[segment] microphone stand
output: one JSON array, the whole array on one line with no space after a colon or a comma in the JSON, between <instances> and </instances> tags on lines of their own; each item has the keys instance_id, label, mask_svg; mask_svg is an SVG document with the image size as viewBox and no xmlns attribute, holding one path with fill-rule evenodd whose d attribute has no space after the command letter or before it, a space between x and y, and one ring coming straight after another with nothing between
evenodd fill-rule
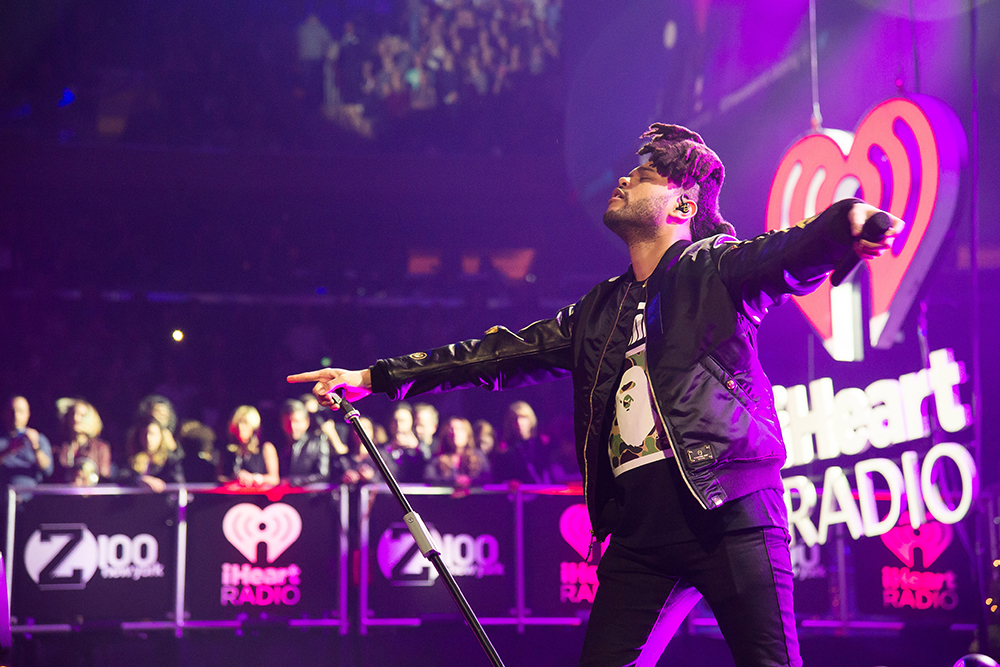
<instances>
[{"instance_id":1,"label":"microphone stand","mask_svg":"<svg viewBox=\"0 0 1000 667\"><path fill-rule=\"evenodd\" d=\"M446 566L427 529L420 516L415 512L387 466L380 452L360 423L360 412L336 391L328 394L338 408L345 411L345 421L352 425L394 496L404 511L404 520L420 551L433 565L440 576L444 581L452 597L461 610L466 622L473 631L486 654L494 667L504 667L502 662L479 620L464 596L458 584Z\"/></svg>"}]
</instances>

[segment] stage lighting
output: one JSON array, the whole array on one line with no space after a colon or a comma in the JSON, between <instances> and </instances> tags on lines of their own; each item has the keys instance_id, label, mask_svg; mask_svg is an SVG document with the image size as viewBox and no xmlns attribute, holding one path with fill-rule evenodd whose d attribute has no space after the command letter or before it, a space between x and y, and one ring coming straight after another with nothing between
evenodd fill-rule
<instances>
[{"instance_id":1,"label":"stage lighting","mask_svg":"<svg viewBox=\"0 0 1000 667\"><path fill-rule=\"evenodd\" d=\"M172 333L172 337L175 342L181 342L184 338L184 332L179 329L175 329Z\"/></svg>"},{"instance_id":2,"label":"stage lighting","mask_svg":"<svg viewBox=\"0 0 1000 667\"><path fill-rule=\"evenodd\" d=\"M959 659L952 667L1000 667L996 661L988 656L980 654L969 654Z\"/></svg>"}]
</instances>

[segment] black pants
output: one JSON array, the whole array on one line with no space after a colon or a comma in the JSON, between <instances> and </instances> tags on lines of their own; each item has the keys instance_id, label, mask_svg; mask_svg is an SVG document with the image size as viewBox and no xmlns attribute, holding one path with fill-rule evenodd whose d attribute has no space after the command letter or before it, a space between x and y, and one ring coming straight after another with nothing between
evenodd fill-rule
<instances>
[{"instance_id":1,"label":"black pants","mask_svg":"<svg viewBox=\"0 0 1000 667\"><path fill-rule=\"evenodd\" d=\"M714 538L640 550L630 549L612 540L598 567L599 586L587 629L581 661L581 667L653 667L684 618L702 595L711 607L738 667L801 666L793 609L791 566L786 532L776 526L730 532Z\"/></svg>"}]
</instances>

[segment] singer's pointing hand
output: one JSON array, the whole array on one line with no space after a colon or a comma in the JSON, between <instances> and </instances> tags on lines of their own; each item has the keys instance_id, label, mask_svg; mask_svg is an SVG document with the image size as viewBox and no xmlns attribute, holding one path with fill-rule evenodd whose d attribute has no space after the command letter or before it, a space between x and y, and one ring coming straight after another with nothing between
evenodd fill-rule
<instances>
[{"instance_id":1,"label":"singer's pointing hand","mask_svg":"<svg viewBox=\"0 0 1000 667\"><path fill-rule=\"evenodd\" d=\"M371 381L370 370L354 371L332 368L326 368L319 370L291 375L286 378L289 383L310 382L315 382L312 392L321 404L334 409L338 409L328 394L336 390L341 389L345 398L350 402L363 398L371 394Z\"/></svg>"}]
</instances>

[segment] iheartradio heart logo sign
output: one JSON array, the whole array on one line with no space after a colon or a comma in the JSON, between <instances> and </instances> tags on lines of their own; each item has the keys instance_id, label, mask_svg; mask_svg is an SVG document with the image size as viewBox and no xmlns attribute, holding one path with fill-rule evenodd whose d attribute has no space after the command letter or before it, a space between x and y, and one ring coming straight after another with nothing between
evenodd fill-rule
<instances>
[{"instance_id":1,"label":"iheartradio heart logo sign","mask_svg":"<svg viewBox=\"0 0 1000 667\"><path fill-rule=\"evenodd\" d=\"M952 526L935 521L928 522L915 529L910 525L908 516L904 513L900 520L900 524L880 536L884 544L909 568L915 568L915 550L919 548L922 555L922 565L925 569L930 567L952 542L954 530Z\"/></svg>"},{"instance_id":2,"label":"iheartradio heart logo sign","mask_svg":"<svg viewBox=\"0 0 1000 667\"><path fill-rule=\"evenodd\" d=\"M294 543L301 534L302 522L300 515L293 507L284 503L274 503L263 509L251 503L241 503L234 506L225 514L222 524L224 536L235 547L252 563L256 563L258 546L262 541L266 546L266 561L271 564Z\"/></svg>"},{"instance_id":3,"label":"iheartradio heart logo sign","mask_svg":"<svg viewBox=\"0 0 1000 667\"><path fill-rule=\"evenodd\" d=\"M957 202L960 166L968 150L965 133L954 111L933 97L916 95L911 98L894 98L876 105L860 122L854 134L833 129L801 138L784 154L773 180L767 204L766 230L783 230L822 211L833 202L856 196L905 220L908 229L895 241L892 253L867 264L871 280L871 316L869 334L873 347L890 348L952 221ZM793 298L836 360L859 360L863 346L843 340L861 340L857 332L861 325L855 298L834 295L835 290L856 290L850 282L833 289L827 281L811 294ZM834 306L840 303L846 304L843 310Z\"/></svg>"},{"instance_id":4,"label":"iheartradio heart logo sign","mask_svg":"<svg viewBox=\"0 0 1000 667\"><path fill-rule=\"evenodd\" d=\"M591 525L586 505L582 504L576 504L568 507L561 515L559 521L560 534L567 543L580 555L581 559L586 559L591 546Z\"/></svg>"}]
</instances>

